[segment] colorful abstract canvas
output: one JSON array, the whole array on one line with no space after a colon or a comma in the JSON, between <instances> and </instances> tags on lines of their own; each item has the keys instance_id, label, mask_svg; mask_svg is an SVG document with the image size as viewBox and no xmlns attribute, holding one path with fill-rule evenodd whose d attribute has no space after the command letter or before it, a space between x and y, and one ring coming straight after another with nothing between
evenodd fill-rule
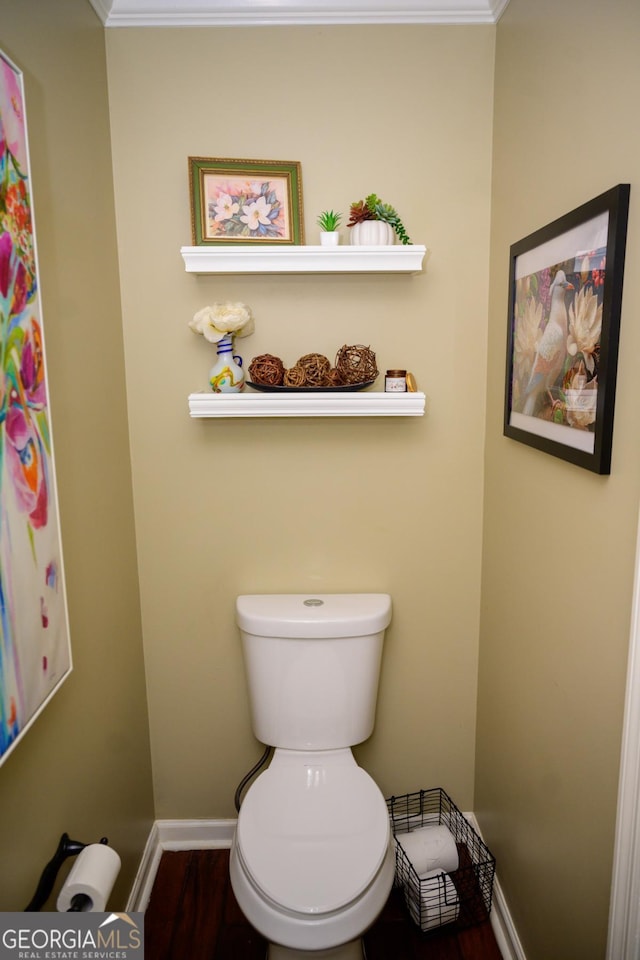
<instances>
[{"instance_id":1,"label":"colorful abstract canvas","mask_svg":"<svg viewBox=\"0 0 640 960\"><path fill-rule=\"evenodd\" d=\"M72 669L55 478L38 275L22 72L0 51L0 763L7 756Z\"/></svg>"}]
</instances>

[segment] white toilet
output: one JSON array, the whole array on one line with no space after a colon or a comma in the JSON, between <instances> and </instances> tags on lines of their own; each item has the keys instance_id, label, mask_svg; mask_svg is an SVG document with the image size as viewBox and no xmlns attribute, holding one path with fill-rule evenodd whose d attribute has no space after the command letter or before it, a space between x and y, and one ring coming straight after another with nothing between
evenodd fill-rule
<instances>
[{"instance_id":1,"label":"white toilet","mask_svg":"<svg viewBox=\"0 0 640 960\"><path fill-rule=\"evenodd\" d=\"M237 600L237 622L241 631L254 734L262 742L276 748L270 764L249 789L241 805L230 858L230 878L237 901L250 923L269 941L269 960L301 959L362 960L361 936L382 911L394 881L395 859L386 801L372 778L356 764L350 747L369 738L373 729L384 632L391 619L391 599L387 594L239 596Z\"/></svg>"}]
</instances>

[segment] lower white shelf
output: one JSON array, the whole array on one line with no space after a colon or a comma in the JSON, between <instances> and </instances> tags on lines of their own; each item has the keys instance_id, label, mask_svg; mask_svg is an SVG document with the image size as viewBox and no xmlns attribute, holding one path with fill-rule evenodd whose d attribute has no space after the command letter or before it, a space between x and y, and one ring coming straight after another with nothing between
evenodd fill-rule
<instances>
[{"instance_id":1,"label":"lower white shelf","mask_svg":"<svg viewBox=\"0 0 640 960\"><path fill-rule=\"evenodd\" d=\"M367 391L355 392L328 392L264 393L249 390L241 393L193 393L189 395L189 411L192 418L287 417L398 417L423 416L425 409L425 394L421 392L393 393Z\"/></svg>"}]
</instances>

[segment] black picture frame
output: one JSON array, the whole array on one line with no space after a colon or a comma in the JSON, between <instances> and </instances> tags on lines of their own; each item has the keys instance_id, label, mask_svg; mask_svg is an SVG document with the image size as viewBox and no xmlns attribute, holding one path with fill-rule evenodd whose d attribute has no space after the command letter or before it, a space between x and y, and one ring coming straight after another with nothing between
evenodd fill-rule
<instances>
[{"instance_id":1,"label":"black picture frame","mask_svg":"<svg viewBox=\"0 0 640 960\"><path fill-rule=\"evenodd\" d=\"M618 185L510 246L508 329L504 421L504 435L599 474L610 474L620 321L630 189L629 183Z\"/></svg>"}]
</instances>

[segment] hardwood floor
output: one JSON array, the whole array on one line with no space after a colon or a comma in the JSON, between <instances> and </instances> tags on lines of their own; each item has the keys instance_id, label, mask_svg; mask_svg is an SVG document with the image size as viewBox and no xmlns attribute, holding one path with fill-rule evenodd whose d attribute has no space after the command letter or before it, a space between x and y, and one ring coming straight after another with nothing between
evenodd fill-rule
<instances>
[{"instance_id":1,"label":"hardwood floor","mask_svg":"<svg viewBox=\"0 0 640 960\"><path fill-rule=\"evenodd\" d=\"M167 852L163 853L145 917L145 956L150 960L265 960L266 942L247 922L238 906L229 882L229 850L195 850L184 852ZM394 889L381 915L364 937L366 960L502 960L489 920L463 930L457 930L451 925L428 934L422 934L410 918L399 891Z\"/></svg>"}]
</instances>

